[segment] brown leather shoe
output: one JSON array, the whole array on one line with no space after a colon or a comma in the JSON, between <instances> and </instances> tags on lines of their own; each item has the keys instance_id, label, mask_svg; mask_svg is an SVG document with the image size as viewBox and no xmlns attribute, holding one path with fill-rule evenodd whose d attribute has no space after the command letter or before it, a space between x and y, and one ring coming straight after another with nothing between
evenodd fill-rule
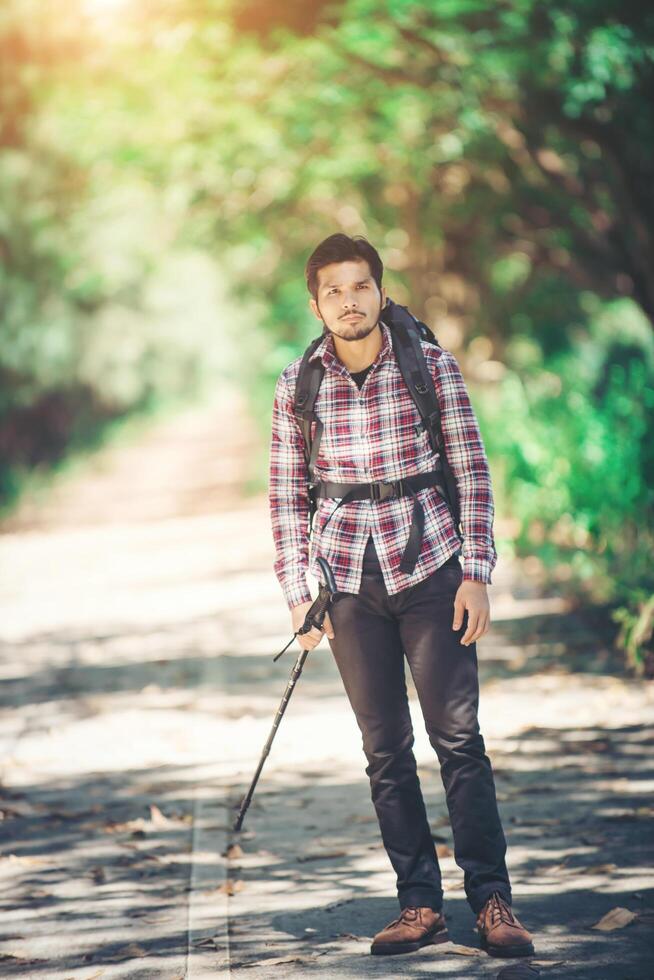
<instances>
[{"instance_id":1,"label":"brown leather shoe","mask_svg":"<svg viewBox=\"0 0 654 980\"><path fill-rule=\"evenodd\" d=\"M427 907L414 907L410 906L402 910L401 914L374 936L370 952L374 954L387 955L412 952L426 945L447 942L449 937L444 914Z\"/></svg>"},{"instance_id":2,"label":"brown leather shoe","mask_svg":"<svg viewBox=\"0 0 654 980\"><path fill-rule=\"evenodd\" d=\"M514 957L529 956L534 954L534 948L531 935L522 925L513 913L511 905L504 900L497 890L491 895L477 916L477 928L480 934L480 945L490 956L499 957Z\"/></svg>"}]
</instances>

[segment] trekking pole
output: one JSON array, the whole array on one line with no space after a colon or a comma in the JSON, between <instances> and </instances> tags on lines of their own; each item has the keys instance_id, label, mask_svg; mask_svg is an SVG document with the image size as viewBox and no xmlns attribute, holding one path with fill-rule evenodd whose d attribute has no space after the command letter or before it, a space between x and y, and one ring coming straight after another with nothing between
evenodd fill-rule
<instances>
[{"instance_id":1,"label":"trekking pole","mask_svg":"<svg viewBox=\"0 0 654 980\"><path fill-rule=\"evenodd\" d=\"M296 683L302 671L309 650L302 649L294 666L256 770L248 791L241 804L240 809L232 830L240 831L245 814L249 806L256 786L276 733ZM318 596L307 612L304 622L288 643L274 658L274 662L286 651L297 635L309 632L314 627L321 629L328 607L336 592L335 581L330 567L324 558L318 557L317 559L325 578L326 585L320 583Z\"/></svg>"}]
</instances>

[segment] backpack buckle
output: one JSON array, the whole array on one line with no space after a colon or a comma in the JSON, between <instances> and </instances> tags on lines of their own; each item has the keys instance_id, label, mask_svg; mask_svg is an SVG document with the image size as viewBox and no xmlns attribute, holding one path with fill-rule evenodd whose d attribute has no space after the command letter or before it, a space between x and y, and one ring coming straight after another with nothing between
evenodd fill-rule
<instances>
[{"instance_id":1,"label":"backpack buckle","mask_svg":"<svg viewBox=\"0 0 654 980\"><path fill-rule=\"evenodd\" d=\"M397 495L397 485L402 481L378 481L380 482L370 484L371 490L371 499L378 501L382 501Z\"/></svg>"}]
</instances>

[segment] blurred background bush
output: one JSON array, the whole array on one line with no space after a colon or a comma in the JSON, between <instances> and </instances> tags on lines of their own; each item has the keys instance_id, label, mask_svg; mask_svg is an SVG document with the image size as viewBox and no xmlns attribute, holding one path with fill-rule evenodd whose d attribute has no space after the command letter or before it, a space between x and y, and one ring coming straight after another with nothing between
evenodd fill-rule
<instances>
[{"instance_id":1,"label":"blurred background bush","mask_svg":"<svg viewBox=\"0 0 654 980\"><path fill-rule=\"evenodd\" d=\"M336 230L367 235L383 256L389 294L431 325L441 343L460 359L478 413L494 477L498 512L513 519L515 537L503 546L537 562L547 581L610 618L631 671L654 674L653 627L654 205L654 10L629 0L508 0L493 5L475 0L348 0L341 2L223 0L5 0L0 15L0 503L7 514L30 482L101 442L122 420L188 402L224 383L244 383L265 447L275 377L316 332L303 278L303 264L316 243ZM262 488L268 463L262 450L252 480Z\"/></svg>"}]
</instances>

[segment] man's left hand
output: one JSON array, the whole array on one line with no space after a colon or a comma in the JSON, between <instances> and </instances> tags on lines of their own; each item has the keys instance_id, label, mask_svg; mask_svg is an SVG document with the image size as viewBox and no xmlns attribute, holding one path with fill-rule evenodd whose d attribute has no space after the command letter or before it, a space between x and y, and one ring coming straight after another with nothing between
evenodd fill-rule
<instances>
[{"instance_id":1,"label":"man's left hand","mask_svg":"<svg viewBox=\"0 0 654 980\"><path fill-rule=\"evenodd\" d=\"M462 645L469 645L485 634L490 626L490 609L486 583L470 580L464 580L459 587L455 596L453 630L459 630L463 622L464 612L468 611L468 620L466 632L460 641Z\"/></svg>"}]
</instances>

